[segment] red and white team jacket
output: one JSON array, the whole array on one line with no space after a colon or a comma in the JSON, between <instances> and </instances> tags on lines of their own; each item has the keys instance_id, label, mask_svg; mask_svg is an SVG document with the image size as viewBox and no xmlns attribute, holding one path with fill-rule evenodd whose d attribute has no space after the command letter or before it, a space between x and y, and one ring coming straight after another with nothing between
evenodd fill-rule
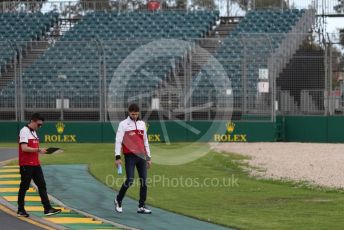
<instances>
[{"instance_id":1,"label":"red and white team jacket","mask_svg":"<svg viewBox=\"0 0 344 230\"><path fill-rule=\"evenodd\" d=\"M26 152L22 151L21 146L21 144L25 143L28 147L35 148L39 148L39 139L36 132L28 127L29 126L25 126L20 130L19 139L19 165L22 166L39 166L40 164L39 157L39 153L37 152Z\"/></svg>"},{"instance_id":2,"label":"red and white team jacket","mask_svg":"<svg viewBox=\"0 0 344 230\"><path fill-rule=\"evenodd\" d=\"M141 120L134 121L128 116L127 118L119 123L118 129L116 134L115 153L116 156L120 156L122 150L124 154L146 154L150 159L151 158L149 145L147 135L145 122Z\"/></svg>"}]
</instances>

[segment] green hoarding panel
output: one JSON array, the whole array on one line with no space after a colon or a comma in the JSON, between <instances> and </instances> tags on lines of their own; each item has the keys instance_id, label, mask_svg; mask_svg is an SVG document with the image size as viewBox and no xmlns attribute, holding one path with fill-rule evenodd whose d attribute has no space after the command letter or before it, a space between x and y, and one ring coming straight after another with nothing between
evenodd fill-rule
<instances>
[{"instance_id":1,"label":"green hoarding panel","mask_svg":"<svg viewBox=\"0 0 344 230\"><path fill-rule=\"evenodd\" d=\"M18 123L16 122L2 122L4 123L0 123L1 131L2 131L2 135L0 135L0 142L17 142L18 140L19 130Z\"/></svg>"},{"instance_id":2,"label":"green hoarding panel","mask_svg":"<svg viewBox=\"0 0 344 230\"><path fill-rule=\"evenodd\" d=\"M102 142L102 124L97 122L46 122L43 126L38 132L41 142L52 143L69 143L90 142L95 143Z\"/></svg>"},{"instance_id":3,"label":"green hoarding panel","mask_svg":"<svg viewBox=\"0 0 344 230\"><path fill-rule=\"evenodd\" d=\"M212 122L198 121L166 121L162 122L156 121L147 122L148 138L150 142L167 142L202 141L206 142L210 141L215 142L238 142L275 141L275 124L270 122L236 122L216 121ZM117 130L118 123L115 123L113 127L111 123L85 122L46 122L38 132L41 142L52 143L74 143L91 142L98 143L100 142L113 143L115 139L115 133ZM10 130L8 135L2 137L1 141L17 141L18 127L23 127L26 123L14 123L0 123L0 127L4 130Z\"/></svg>"},{"instance_id":4,"label":"green hoarding panel","mask_svg":"<svg viewBox=\"0 0 344 230\"><path fill-rule=\"evenodd\" d=\"M239 142L246 141L250 142L273 141L279 140L301 142L344 142L344 135L342 135L344 128L344 116L286 116L284 117L277 117L277 123L265 122L255 122L199 121L166 121L162 122L156 121L151 121L147 122L148 136L150 142L166 142L168 139L170 142L187 141L202 141ZM97 143L102 142L113 143L115 139L115 134L118 123L114 123L114 128L111 123L85 122L46 122L42 128L38 132L42 142L58 143L91 142ZM0 142L17 142L19 130L27 123L13 122L0 122L0 129L7 132L0 137Z\"/></svg>"},{"instance_id":5,"label":"green hoarding panel","mask_svg":"<svg viewBox=\"0 0 344 230\"><path fill-rule=\"evenodd\" d=\"M156 142L160 141L163 142L168 140L172 142L175 141L196 141L229 142L240 142L271 141L275 141L275 127L274 123L268 122L230 122L222 121L206 122L200 121L178 122L172 121L170 122L165 122L163 126L160 122L149 122L148 134L150 141Z\"/></svg>"},{"instance_id":6,"label":"green hoarding panel","mask_svg":"<svg viewBox=\"0 0 344 230\"><path fill-rule=\"evenodd\" d=\"M344 130L344 117L342 116L331 116L333 117L328 117L328 142L344 142L344 134L343 136Z\"/></svg>"},{"instance_id":7,"label":"green hoarding panel","mask_svg":"<svg viewBox=\"0 0 344 230\"><path fill-rule=\"evenodd\" d=\"M113 126L112 124L107 122L108 123L102 123L102 142L107 143L114 143L115 139L115 132L117 131L118 123L115 123Z\"/></svg>"},{"instance_id":8,"label":"green hoarding panel","mask_svg":"<svg viewBox=\"0 0 344 230\"><path fill-rule=\"evenodd\" d=\"M328 142L328 130L327 117L323 116L285 116L285 140L292 142Z\"/></svg>"},{"instance_id":9,"label":"green hoarding panel","mask_svg":"<svg viewBox=\"0 0 344 230\"><path fill-rule=\"evenodd\" d=\"M151 142L169 142L186 141L187 137L186 136L186 132L187 130L181 126L175 124L177 123L173 121L166 121L162 122L156 121L152 121L146 123L148 139Z\"/></svg>"}]
</instances>

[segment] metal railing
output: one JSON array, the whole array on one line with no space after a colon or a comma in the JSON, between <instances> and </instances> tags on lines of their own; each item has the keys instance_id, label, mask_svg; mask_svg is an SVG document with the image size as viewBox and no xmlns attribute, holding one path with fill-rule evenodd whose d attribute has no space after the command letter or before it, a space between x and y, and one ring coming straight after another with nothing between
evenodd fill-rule
<instances>
[{"instance_id":1,"label":"metal railing","mask_svg":"<svg viewBox=\"0 0 344 230\"><path fill-rule=\"evenodd\" d=\"M273 1L261 0L251 0L239 5L236 1L226 0L217 0L211 1L205 0L204 2L200 1L195 2L191 1L180 2L177 5L177 1L160 1L161 5L161 10L203 10L201 9L219 10L221 16L243 16L247 10L268 9L314 9L317 13L317 15L333 15L344 14L344 8L343 3L338 0L304 0L300 1L294 0L277 0ZM0 2L0 12L16 11L21 12L29 12L40 11L44 13L51 11L59 12L64 18L76 18L85 14L85 12L101 10L114 11L122 11L147 10L147 1L128 1L124 2L111 0L107 1L86 0L80 1L75 0L65 1L22 1L4 1Z\"/></svg>"},{"instance_id":2,"label":"metal railing","mask_svg":"<svg viewBox=\"0 0 344 230\"><path fill-rule=\"evenodd\" d=\"M343 1L339 0L278 0L274 1L260 0L252 0L248 1L251 9L307 9L314 9L317 15L325 15L329 16L344 15L344 5Z\"/></svg>"}]
</instances>

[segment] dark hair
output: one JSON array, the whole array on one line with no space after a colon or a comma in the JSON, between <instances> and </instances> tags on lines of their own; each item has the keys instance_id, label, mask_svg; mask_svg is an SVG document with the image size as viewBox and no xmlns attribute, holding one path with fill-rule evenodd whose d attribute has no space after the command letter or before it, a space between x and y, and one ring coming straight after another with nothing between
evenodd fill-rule
<instances>
[{"instance_id":1,"label":"dark hair","mask_svg":"<svg viewBox=\"0 0 344 230\"><path fill-rule=\"evenodd\" d=\"M139 112L139 106L136 104L130 104L128 108L128 111L131 112Z\"/></svg>"},{"instance_id":2,"label":"dark hair","mask_svg":"<svg viewBox=\"0 0 344 230\"><path fill-rule=\"evenodd\" d=\"M39 120L44 121L44 117L43 117L38 113L33 113L31 116L30 120L35 121Z\"/></svg>"}]
</instances>

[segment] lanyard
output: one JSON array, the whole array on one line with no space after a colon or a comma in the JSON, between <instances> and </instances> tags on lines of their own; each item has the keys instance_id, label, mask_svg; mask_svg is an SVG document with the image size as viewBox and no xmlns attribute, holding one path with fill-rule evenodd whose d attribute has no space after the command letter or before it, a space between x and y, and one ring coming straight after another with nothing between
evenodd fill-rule
<instances>
[{"instance_id":1,"label":"lanyard","mask_svg":"<svg viewBox=\"0 0 344 230\"><path fill-rule=\"evenodd\" d=\"M39 140L38 136L37 136L33 133L34 132L30 130L31 133L33 137L37 140Z\"/></svg>"},{"instance_id":2,"label":"lanyard","mask_svg":"<svg viewBox=\"0 0 344 230\"><path fill-rule=\"evenodd\" d=\"M30 132L35 139L38 140L39 140L38 136L36 135L34 135L33 130L34 129L31 129L27 124L26 126L28 129L29 127Z\"/></svg>"}]
</instances>

